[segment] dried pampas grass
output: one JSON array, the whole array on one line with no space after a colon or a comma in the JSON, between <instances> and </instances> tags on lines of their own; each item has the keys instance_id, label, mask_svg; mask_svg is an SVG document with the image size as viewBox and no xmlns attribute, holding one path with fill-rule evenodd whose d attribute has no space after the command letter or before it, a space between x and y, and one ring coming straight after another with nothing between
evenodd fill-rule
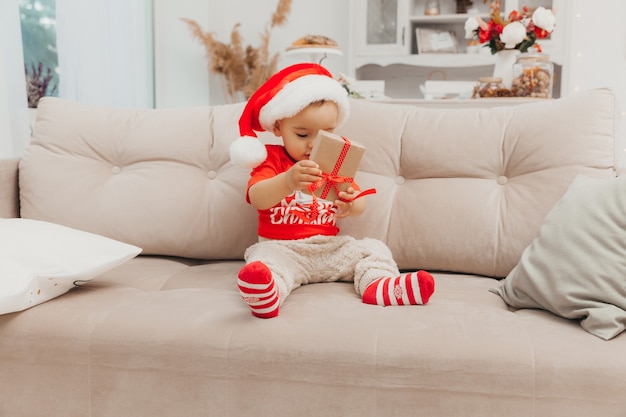
<instances>
[{"instance_id":1,"label":"dried pampas grass","mask_svg":"<svg viewBox=\"0 0 626 417\"><path fill-rule=\"evenodd\" d=\"M239 31L240 23L235 24L231 32L230 43L226 44L217 40L214 33L204 31L196 21L185 18L181 18L190 28L192 37L200 42L204 47L208 60L210 73L221 74L224 78L226 95L232 103L237 101L240 93L247 99L276 71L279 53L269 54L269 46L272 28L285 25L291 9L291 0L279 0L277 7L260 36L260 46L256 47L248 45L244 48L243 39Z\"/></svg>"}]
</instances>

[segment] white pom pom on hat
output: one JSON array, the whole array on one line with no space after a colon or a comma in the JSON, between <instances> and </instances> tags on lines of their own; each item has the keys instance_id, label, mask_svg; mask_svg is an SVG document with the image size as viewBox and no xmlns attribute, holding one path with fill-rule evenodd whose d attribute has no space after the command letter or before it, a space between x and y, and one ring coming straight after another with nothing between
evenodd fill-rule
<instances>
[{"instance_id":1,"label":"white pom pom on hat","mask_svg":"<svg viewBox=\"0 0 626 417\"><path fill-rule=\"evenodd\" d=\"M255 132L272 131L276 121L296 115L310 104L317 101L326 100L336 102L338 109L338 127L346 120L349 114L349 104L347 92L332 76L328 70L318 64L308 63L300 63L285 68L272 76L251 96L246 105L239 120L240 136L230 145L230 153L231 161L234 165L251 169L261 164L267 157L265 145L258 139Z\"/></svg>"}]
</instances>

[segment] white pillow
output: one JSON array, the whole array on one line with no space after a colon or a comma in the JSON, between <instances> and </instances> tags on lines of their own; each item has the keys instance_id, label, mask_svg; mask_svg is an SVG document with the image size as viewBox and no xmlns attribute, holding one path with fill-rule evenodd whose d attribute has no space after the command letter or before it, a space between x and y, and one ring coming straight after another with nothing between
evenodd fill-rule
<instances>
[{"instance_id":1,"label":"white pillow","mask_svg":"<svg viewBox=\"0 0 626 417\"><path fill-rule=\"evenodd\" d=\"M626 329L626 176L608 179L594 179L578 175L562 198L545 218L538 235L523 253L520 261L505 279L500 287L491 291L501 296L506 303L517 308L535 308L544 309L566 318L579 320L582 327L590 333L608 341Z\"/></svg>"},{"instance_id":2,"label":"white pillow","mask_svg":"<svg viewBox=\"0 0 626 417\"><path fill-rule=\"evenodd\" d=\"M77 230L56 224L35 220L13 218L0 220L0 314L20 311L57 297L71 289L77 280L88 280L133 258L141 252L141 248L98 235Z\"/></svg>"}]
</instances>

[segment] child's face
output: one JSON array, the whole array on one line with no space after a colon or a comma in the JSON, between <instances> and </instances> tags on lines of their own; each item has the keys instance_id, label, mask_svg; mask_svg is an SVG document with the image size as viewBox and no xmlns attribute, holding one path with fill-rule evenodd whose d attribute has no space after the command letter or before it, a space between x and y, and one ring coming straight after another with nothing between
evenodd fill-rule
<instances>
[{"instance_id":1,"label":"child's face","mask_svg":"<svg viewBox=\"0 0 626 417\"><path fill-rule=\"evenodd\" d=\"M326 101L325 102L313 103L294 116L277 121L274 130L274 134L282 137L285 148L287 152L294 160L298 161L308 159L318 133L320 129L333 132L336 126L338 117L338 108L335 102Z\"/></svg>"}]
</instances>

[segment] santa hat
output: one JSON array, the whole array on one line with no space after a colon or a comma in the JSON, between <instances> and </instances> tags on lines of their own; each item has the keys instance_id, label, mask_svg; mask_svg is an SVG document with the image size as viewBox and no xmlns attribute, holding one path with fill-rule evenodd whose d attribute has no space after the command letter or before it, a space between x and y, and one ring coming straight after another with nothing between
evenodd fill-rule
<instances>
[{"instance_id":1,"label":"santa hat","mask_svg":"<svg viewBox=\"0 0 626 417\"><path fill-rule=\"evenodd\" d=\"M240 136L230 145L230 156L233 164L240 167L253 168L262 163L267 157L265 146L257 137L255 132L272 131L276 121L296 115L310 104L317 101L326 100L336 102L338 109L338 121L337 125L341 125L346 119L349 113L349 104L346 90L332 76L328 70L318 64L302 63L287 67L270 77L249 99L239 120Z\"/></svg>"}]
</instances>

